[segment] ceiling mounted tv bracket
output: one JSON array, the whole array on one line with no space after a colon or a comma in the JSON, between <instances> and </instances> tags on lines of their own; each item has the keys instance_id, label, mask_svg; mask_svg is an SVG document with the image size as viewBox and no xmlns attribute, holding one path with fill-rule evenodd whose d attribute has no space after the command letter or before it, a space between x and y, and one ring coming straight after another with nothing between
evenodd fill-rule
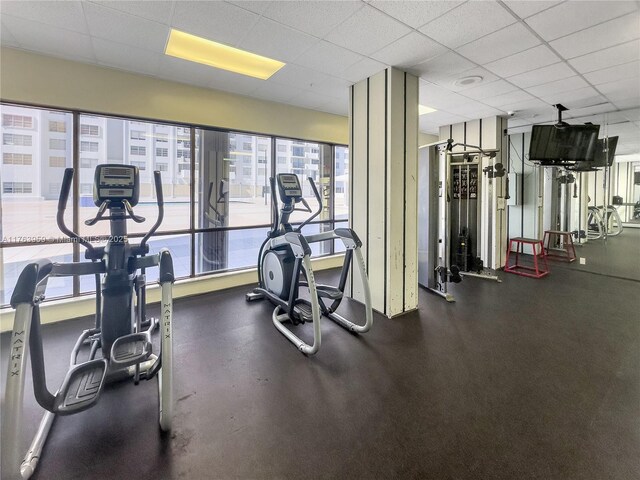
<instances>
[{"instance_id":1,"label":"ceiling mounted tv bracket","mask_svg":"<svg viewBox=\"0 0 640 480\"><path fill-rule=\"evenodd\" d=\"M568 108L567 108L561 104L555 104L553 105L557 110L557 121L555 125L558 128L563 128L570 125L568 123L563 121L562 118L562 112L568 110Z\"/></svg>"}]
</instances>

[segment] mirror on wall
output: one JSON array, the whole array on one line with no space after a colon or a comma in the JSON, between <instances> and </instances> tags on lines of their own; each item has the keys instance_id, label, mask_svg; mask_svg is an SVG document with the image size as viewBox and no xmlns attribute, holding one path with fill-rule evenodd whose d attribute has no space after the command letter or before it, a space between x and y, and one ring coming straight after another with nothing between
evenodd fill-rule
<instances>
[{"instance_id":1,"label":"mirror on wall","mask_svg":"<svg viewBox=\"0 0 640 480\"><path fill-rule=\"evenodd\" d=\"M542 167L528 156L533 124L552 124L556 121L554 111L550 110L548 118L516 118L509 123L509 174L519 189L518 198L522 198L522 203L509 206L509 237L520 236L524 233L542 239L546 230L557 230L570 232L576 248L577 260L570 263L552 263L558 268L565 268L618 277L640 280L640 257L637 252L640 245L640 109L579 116L581 110L564 112L564 120L571 125L599 124L598 141L593 163L579 163L571 167L555 165ZM563 244L552 247L564 248Z\"/></svg>"}]
</instances>

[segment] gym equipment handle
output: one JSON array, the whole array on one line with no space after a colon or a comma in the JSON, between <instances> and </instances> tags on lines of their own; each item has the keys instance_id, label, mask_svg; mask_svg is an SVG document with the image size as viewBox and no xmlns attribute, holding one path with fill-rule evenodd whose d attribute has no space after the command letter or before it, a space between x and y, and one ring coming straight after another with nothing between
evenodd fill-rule
<instances>
[{"instance_id":1,"label":"gym equipment handle","mask_svg":"<svg viewBox=\"0 0 640 480\"><path fill-rule=\"evenodd\" d=\"M63 180L58 203L58 210L66 211L66 207L72 184L74 172L73 168L66 168L64 172Z\"/></svg>"},{"instance_id":2,"label":"gym equipment handle","mask_svg":"<svg viewBox=\"0 0 640 480\"><path fill-rule=\"evenodd\" d=\"M76 233L67 227L64 220L64 213L66 209L67 203L71 188L74 172L73 168L66 168L64 174L63 181L59 198L57 214L56 221L57 219L57 224L62 233L66 234L68 237L84 246L87 250L87 258L93 258L95 253L95 249L90 243L83 239Z\"/></svg>"},{"instance_id":3,"label":"gym equipment handle","mask_svg":"<svg viewBox=\"0 0 640 480\"><path fill-rule=\"evenodd\" d=\"M164 216L164 206L161 176L160 171L154 171L154 176L156 192L158 209L158 217L155 223L149 231L143 238L140 244L140 247L144 253L146 250L146 244L148 240L155 232L161 224Z\"/></svg>"},{"instance_id":4,"label":"gym equipment handle","mask_svg":"<svg viewBox=\"0 0 640 480\"><path fill-rule=\"evenodd\" d=\"M307 177L317 201L319 205L318 209L313 215L308 218L295 229L295 231L300 232L304 226L310 222L321 213L323 207L322 203L322 199L318 190L312 177Z\"/></svg>"}]
</instances>

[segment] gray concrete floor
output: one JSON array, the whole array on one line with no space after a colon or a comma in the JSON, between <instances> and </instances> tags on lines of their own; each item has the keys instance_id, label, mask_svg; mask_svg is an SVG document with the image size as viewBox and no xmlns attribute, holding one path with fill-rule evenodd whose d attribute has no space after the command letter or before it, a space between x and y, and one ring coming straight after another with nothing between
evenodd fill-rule
<instances>
[{"instance_id":1,"label":"gray concrete floor","mask_svg":"<svg viewBox=\"0 0 640 480\"><path fill-rule=\"evenodd\" d=\"M307 358L296 350L270 323L272 307L266 302L246 304L243 288L175 301L175 427L171 435L161 436L157 426L156 382L110 385L95 408L73 416L59 418L54 425L35 478L40 479L329 479L628 479L640 477L640 320L637 282L579 272L552 264L550 276L537 280L501 273L503 284L470 278L453 288L458 302L451 304L425 291L420 292L420 310L392 320L376 316L372 331L358 338L328 321L322 323L323 343L318 355ZM62 380L71 348L79 331L91 322L82 319L44 327L45 350L51 390ZM40 411L27 384L26 422L30 435L35 431ZM2 336L2 390L6 371L7 334ZM350 303L345 306L347 314L362 317L361 306ZM336 278L335 271L319 277Z\"/></svg>"}]
</instances>

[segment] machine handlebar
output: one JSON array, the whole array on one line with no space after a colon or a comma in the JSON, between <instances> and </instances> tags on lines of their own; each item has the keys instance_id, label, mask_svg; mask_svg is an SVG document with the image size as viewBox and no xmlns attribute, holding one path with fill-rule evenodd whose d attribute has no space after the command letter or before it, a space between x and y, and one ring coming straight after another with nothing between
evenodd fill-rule
<instances>
[{"instance_id":1,"label":"machine handlebar","mask_svg":"<svg viewBox=\"0 0 640 480\"><path fill-rule=\"evenodd\" d=\"M66 168L64 172L63 180L58 203L58 210L66 211L66 207L72 184L74 172L73 168Z\"/></svg>"},{"instance_id":2,"label":"machine handlebar","mask_svg":"<svg viewBox=\"0 0 640 480\"><path fill-rule=\"evenodd\" d=\"M300 232L303 227L310 222L321 213L323 208L322 199L320 194L314 181L312 177L307 177L310 184L319 206L317 211L313 215L308 218L295 229L295 231ZM310 209L305 200L304 204Z\"/></svg>"},{"instance_id":3,"label":"machine handlebar","mask_svg":"<svg viewBox=\"0 0 640 480\"><path fill-rule=\"evenodd\" d=\"M158 209L158 216L156 221L152 227L149 231L143 238L140 244L140 248L141 248L143 252L146 251L146 244L148 240L155 232L161 224L164 216L164 206L161 176L160 172L156 170L154 173L154 177Z\"/></svg>"},{"instance_id":4,"label":"machine handlebar","mask_svg":"<svg viewBox=\"0 0 640 480\"><path fill-rule=\"evenodd\" d=\"M74 172L74 168L66 168L64 173L62 185L58 203L57 217L56 218L58 227L61 231L63 233L73 240L84 246L87 250L87 258L93 258L95 251L94 247L87 241L82 238L76 233L67 227L64 220L64 214L67 205L68 199L71 189Z\"/></svg>"}]
</instances>

